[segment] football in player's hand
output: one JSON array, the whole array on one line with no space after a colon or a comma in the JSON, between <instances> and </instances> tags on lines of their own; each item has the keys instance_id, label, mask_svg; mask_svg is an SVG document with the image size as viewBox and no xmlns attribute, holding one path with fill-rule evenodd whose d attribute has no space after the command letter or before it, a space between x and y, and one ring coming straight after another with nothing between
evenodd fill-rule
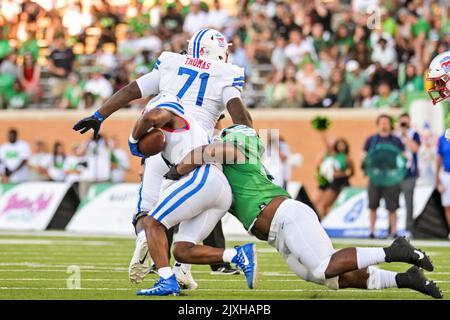
<instances>
[{"instance_id":1,"label":"football in player's hand","mask_svg":"<svg viewBox=\"0 0 450 320\"><path fill-rule=\"evenodd\" d=\"M138 142L138 148L139 152L140 152L146 156L151 156L155 155L159 153L164 149L165 143L165 137L163 131L155 128L140 138Z\"/></svg>"}]
</instances>

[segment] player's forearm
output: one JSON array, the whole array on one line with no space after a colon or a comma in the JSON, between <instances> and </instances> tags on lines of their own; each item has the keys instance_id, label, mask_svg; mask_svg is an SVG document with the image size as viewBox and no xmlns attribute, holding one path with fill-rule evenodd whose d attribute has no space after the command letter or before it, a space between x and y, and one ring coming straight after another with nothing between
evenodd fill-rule
<instances>
[{"instance_id":1,"label":"player's forearm","mask_svg":"<svg viewBox=\"0 0 450 320\"><path fill-rule=\"evenodd\" d=\"M129 84L117 92L112 96L101 106L99 110L101 114L106 118L123 107L127 106L131 101L141 98L141 92L135 80Z\"/></svg>"},{"instance_id":2,"label":"player's forearm","mask_svg":"<svg viewBox=\"0 0 450 320\"><path fill-rule=\"evenodd\" d=\"M227 104L227 108L234 124L240 124L245 125L249 127L253 127L253 122L250 114L243 104L240 98L234 98L230 100L229 100Z\"/></svg>"},{"instance_id":3,"label":"player's forearm","mask_svg":"<svg viewBox=\"0 0 450 320\"><path fill-rule=\"evenodd\" d=\"M132 136L135 140L139 140L146 133L147 133L150 128L154 127L155 124L152 118L142 115L137 121L134 126L132 132Z\"/></svg>"},{"instance_id":4,"label":"player's forearm","mask_svg":"<svg viewBox=\"0 0 450 320\"><path fill-rule=\"evenodd\" d=\"M204 150L206 149L207 145L203 145L205 146L198 147L194 149L190 152L178 163L177 168L176 167L177 171L180 175L185 175L191 172L197 168L198 167L206 163L203 154L204 156Z\"/></svg>"}]
</instances>

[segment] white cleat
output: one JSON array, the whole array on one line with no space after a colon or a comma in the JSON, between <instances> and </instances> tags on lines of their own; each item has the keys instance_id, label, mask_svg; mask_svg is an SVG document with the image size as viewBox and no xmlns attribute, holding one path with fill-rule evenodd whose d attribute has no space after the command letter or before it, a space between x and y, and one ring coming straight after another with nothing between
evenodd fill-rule
<instances>
[{"instance_id":1,"label":"white cleat","mask_svg":"<svg viewBox=\"0 0 450 320\"><path fill-rule=\"evenodd\" d=\"M175 263L174 268L173 266L173 271L179 284L182 289L190 290L194 290L198 288L198 285L193 278L191 272L191 265L187 264L185 264Z\"/></svg>"},{"instance_id":2,"label":"white cleat","mask_svg":"<svg viewBox=\"0 0 450 320\"><path fill-rule=\"evenodd\" d=\"M136 245L129 267L129 279L131 283L138 284L142 282L147 274L149 273L150 265L151 258L148 250L147 241L145 236L141 237L136 237Z\"/></svg>"}]
</instances>

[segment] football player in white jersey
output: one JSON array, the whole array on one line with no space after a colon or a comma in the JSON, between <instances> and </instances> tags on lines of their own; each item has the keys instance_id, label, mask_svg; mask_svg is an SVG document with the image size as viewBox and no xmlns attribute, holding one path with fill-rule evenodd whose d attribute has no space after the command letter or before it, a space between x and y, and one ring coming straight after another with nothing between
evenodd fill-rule
<instances>
[{"instance_id":1,"label":"football player in white jersey","mask_svg":"<svg viewBox=\"0 0 450 320\"><path fill-rule=\"evenodd\" d=\"M84 133L92 129L95 135L99 132L102 122L109 116L135 99L163 93L175 95L183 101L183 105L191 111L194 116L211 137L217 119L226 107L234 123L252 126L251 116L243 104L240 96L245 81L243 69L227 62L228 56L228 45L223 35L218 31L211 29L202 29L194 34L190 40L187 55L168 52L163 52L155 64L154 68L151 72L132 82L117 92L109 99L92 115L81 120L74 125L74 130ZM146 159L142 184L139 190L139 199L133 219L137 235L136 246L130 265L129 272L130 281L134 283L141 283L148 271L149 260L145 233L140 218L153 209L158 199L163 176L168 169L160 154ZM189 273L185 281L190 282L189 288L195 288L196 285ZM180 276L185 274L180 272Z\"/></svg>"},{"instance_id":2,"label":"football player in white jersey","mask_svg":"<svg viewBox=\"0 0 450 320\"><path fill-rule=\"evenodd\" d=\"M160 278L152 288L138 291L137 295L178 295L180 290L177 280L170 266L168 251L167 230L179 224L179 229L176 236L176 240L196 244L205 239L231 206L232 198L230 186L221 169L214 165L207 164L198 168L182 179L174 183L170 180L165 180L166 184L161 189L161 194L158 201L152 210L141 220L144 226L150 254L154 261ZM129 138L129 145L131 153L136 156L145 157L138 151L138 141L150 130L158 128L164 131L165 145L161 153L167 163L174 164L182 160L192 149L209 143L209 137L206 132L183 106L177 97L166 94L161 94L151 100L144 113L137 121ZM255 249L253 244L248 244L231 250L222 249L223 253L228 252L233 252L229 262L233 262L244 271L249 287L253 289L255 274Z\"/></svg>"}]
</instances>

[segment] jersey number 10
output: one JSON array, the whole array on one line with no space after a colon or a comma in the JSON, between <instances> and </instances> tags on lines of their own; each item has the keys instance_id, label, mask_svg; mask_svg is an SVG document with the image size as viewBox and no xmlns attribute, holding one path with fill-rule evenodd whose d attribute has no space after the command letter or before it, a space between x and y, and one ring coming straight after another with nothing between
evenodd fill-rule
<instances>
[{"instance_id":1,"label":"jersey number 10","mask_svg":"<svg viewBox=\"0 0 450 320\"><path fill-rule=\"evenodd\" d=\"M198 75L199 72L196 71L188 68L183 67L179 67L178 75L183 75L187 73L188 77L185 83L178 93L177 92L177 97L181 99L197 77L198 76L201 82L200 81L200 86L196 101L196 105L198 106L202 106L203 100L205 93L208 80L210 75L208 75L210 74L205 72Z\"/></svg>"}]
</instances>

